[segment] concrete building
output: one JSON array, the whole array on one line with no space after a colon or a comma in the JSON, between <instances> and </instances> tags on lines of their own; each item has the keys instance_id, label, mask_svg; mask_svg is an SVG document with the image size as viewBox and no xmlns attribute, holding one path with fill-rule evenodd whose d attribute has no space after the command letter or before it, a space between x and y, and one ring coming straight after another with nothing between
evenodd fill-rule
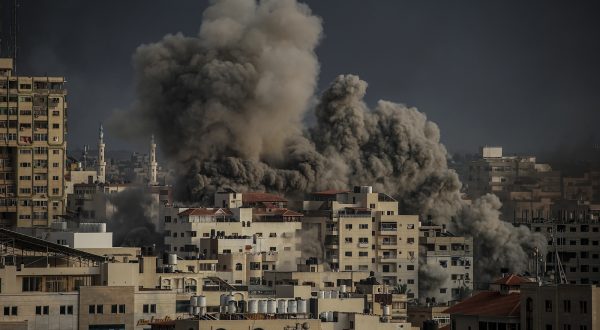
<instances>
[{"instance_id":1,"label":"concrete building","mask_svg":"<svg viewBox=\"0 0 600 330\"><path fill-rule=\"evenodd\" d=\"M444 226L434 225L425 225L420 227L420 232L419 243L422 248L422 252L419 258L423 258L422 263L445 272L447 276L445 280L437 290L436 292L427 291L420 288L419 297L420 303L425 303L428 297L431 302L433 297L436 303L444 303L461 300L469 295L473 290L473 238L455 236L446 230Z\"/></svg>"},{"instance_id":2,"label":"concrete building","mask_svg":"<svg viewBox=\"0 0 600 330\"><path fill-rule=\"evenodd\" d=\"M202 258L216 259L223 254L238 254L242 253L263 254L260 268L266 265L284 271L294 271L300 260L300 234L302 214L283 207L288 203L281 197L263 193L239 193L230 190L217 192L214 203L227 207L201 208L179 208L165 205L159 213L163 218L166 251L177 254L184 259ZM232 260L237 258L252 259L256 257L237 255L225 259ZM236 280L247 278L238 273ZM175 216L175 209L180 212Z\"/></svg>"},{"instance_id":3,"label":"concrete building","mask_svg":"<svg viewBox=\"0 0 600 330\"><path fill-rule=\"evenodd\" d=\"M59 219L65 213L65 195L64 166L66 158L66 118L67 110L65 82L64 77L38 77L16 76L12 75L13 59L0 58L0 226L5 228L14 227L48 227L52 221Z\"/></svg>"},{"instance_id":4,"label":"concrete building","mask_svg":"<svg viewBox=\"0 0 600 330\"><path fill-rule=\"evenodd\" d=\"M398 202L389 196L382 193L373 192L370 186L355 187L353 191L324 191L311 194L300 206L304 213L303 230L313 233L324 245L322 258L332 269L348 271L354 270L363 271L373 271L377 279L388 285L406 285L409 290L409 299L417 298L418 286L418 259L419 219L417 215L398 215Z\"/></svg>"},{"instance_id":5,"label":"concrete building","mask_svg":"<svg viewBox=\"0 0 600 330\"><path fill-rule=\"evenodd\" d=\"M574 221L537 221L526 224L532 231L544 234L548 240L547 254L543 260L544 270L548 273L555 273L557 269L557 252L569 284L596 284L600 283L600 223L597 219L591 220L582 220Z\"/></svg>"},{"instance_id":6,"label":"concrete building","mask_svg":"<svg viewBox=\"0 0 600 330\"><path fill-rule=\"evenodd\" d=\"M520 312L521 330L550 329L589 330L600 328L600 288L594 285L583 285L563 284L541 285L537 283L526 283L521 285Z\"/></svg>"}]
</instances>

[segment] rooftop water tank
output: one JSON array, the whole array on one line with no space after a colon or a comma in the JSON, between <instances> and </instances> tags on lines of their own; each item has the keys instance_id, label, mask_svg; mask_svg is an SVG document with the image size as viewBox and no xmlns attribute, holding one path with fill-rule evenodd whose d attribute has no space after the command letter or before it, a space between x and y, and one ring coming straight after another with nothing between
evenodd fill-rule
<instances>
[{"instance_id":1,"label":"rooftop water tank","mask_svg":"<svg viewBox=\"0 0 600 330\"><path fill-rule=\"evenodd\" d=\"M277 312L279 314L283 314L287 313L287 302L285 299L281 299L278 301Z\"/></svg>"},{"instance_id":2,"label":"rooftop water tank","mask_svg":"<svg viewBox=\"0 0 600 330\"><path fill-rule=\"evenodd\" d=\"M290 314L294 314L298 313L297 306L297 301L295 300L289 300L287 304L287 312Z\"/></svg>"},{"instance_id":3,"label":"rooftop water tank","mask_svg":"<svg viewBox=\"0 0 600 330\"><path fill-rule=\"evenodd\" d=\"M276 314L277 312L277 304L276 300L272 299L269 299L267 302L267 314Z\"/></svg>"},{"instance_id":4,"label":"rooftop water tank","mask_svg":"<svg viewBox=\"0 0 600 330\"><path fill-rule=\"evenodd\" d=\"M297 312L301 314L306 314L308 309L307 306L307 301L303 299L301 299L297 301Z\"/></svg>"},{"instance_id":5,"label":"rooftop water tank","mask_svg":"<svg viewBox=\"0 0 600 330\"><path fill-rule=\"evenodd\" d=\"M249 301L248 299L248 313L254 314L258 313L258 301L254 299L250 299Z\"/></svg>"},{"instance_id":6,"label":"rooftop water tank","mask_svg":"<svg viewBox=\"0 0 600 330\"><path fill-rule=\"evenodd\" d=\"M259 300L258 303L258 313L265 314L267 313L267 300Z\"/></svg>"}]
</instances>

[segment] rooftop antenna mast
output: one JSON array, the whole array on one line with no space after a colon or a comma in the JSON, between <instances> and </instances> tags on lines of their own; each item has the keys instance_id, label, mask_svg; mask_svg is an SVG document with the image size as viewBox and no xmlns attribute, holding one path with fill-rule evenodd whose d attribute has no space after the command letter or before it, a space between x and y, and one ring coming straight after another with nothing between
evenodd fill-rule
<instances>
[{"instance_id":1,"label":"rooftop antenna mast","mask_svg":"<svg viewBox=\"0 0 600 330\"><path fill-rule=\"evenodd\" d=\"M557 276L555 277L556 284L566 284L567 282L566 276L558 251L556 239L556 235L557 231L556 229L556 225L554 225L553 228L552 239L552 243L554 247L555 263L555 272Z\"/></svg>"}]
</instances>

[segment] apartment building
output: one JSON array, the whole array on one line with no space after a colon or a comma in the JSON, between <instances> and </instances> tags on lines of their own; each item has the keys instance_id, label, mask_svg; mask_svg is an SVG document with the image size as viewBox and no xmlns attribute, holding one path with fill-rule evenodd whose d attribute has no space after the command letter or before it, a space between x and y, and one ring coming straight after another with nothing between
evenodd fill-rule
<instances>
[{"instance_id":1,"label":"apartment building","mask_svg":"<svg viewBox=\"0 0 600 330\"><path fill-rule=\"evenodd\" d=\"M431 266L444 271L447 275L445 280L435 292L426 291L421 288L419 294L420 303L425 303L428 297L431 302L433 297L436 303L445 303L463 299L473 291L473 238L456 236L446 230L445 226L429 224L420 226L420 231L419 244L422 248L422 252L421 256L423 264Z\"/></svg>"},{"instance_id":2,"label":"apartment building","mask_svg":"<svg viewBox=\"0 0 600 330\"><path fill-rule=\"evenodd\" d=\"M547 329L576 330L591 330L600 328L600 288L595 285L551 284L526 283L521 285L520 316L521 330Z\"/></svg>"},{"instance_id":3,"label":"apartment building","mask_svg":"<svg viewBox=\"0 0 600 330\"><path fill-rule=\"evenodd\" d=\"M324 242L322 259L333 269L343 271L373 271L377 279L388 285L406 285L409 291L408 299L417 298L418 286L418 259L419 219L417 215L400 215L398 208L398 202L386 194L373 192L371 186L359 186L350 191L324 191L311 194L300 205L304 214L303 227L305 231L313 230L320 241Z\"/></svg>"},{"instance_id":4,"label":"apartment building","mask_svg":"<svg viewBox=\"0 0 600 330\"><path fill-rule=\"evenodd\" d=\"M557 269L557 253L569 284L596 284L600 283L600 223L598 220L582 220L574 221L540 221L527 224L532 231L544 234L548 240L547 254L544 260L545 271L549 273L556 273Z\"/></svg>"},{"instance_id":5,"label":"apartment building","mask_svg":"<svg viewBox=\"0 0 600 330\"><path fill-rule=\"evenodd\" d=\"M64 77L40 77L16 76L12 74L13 63L12 59L2 58L0 62L0 227L15 228L48 227L52 221L60 218L65 212L64 171L66 156L66 128L67 108L65 82Z\"/></svg>"}]
</instances>

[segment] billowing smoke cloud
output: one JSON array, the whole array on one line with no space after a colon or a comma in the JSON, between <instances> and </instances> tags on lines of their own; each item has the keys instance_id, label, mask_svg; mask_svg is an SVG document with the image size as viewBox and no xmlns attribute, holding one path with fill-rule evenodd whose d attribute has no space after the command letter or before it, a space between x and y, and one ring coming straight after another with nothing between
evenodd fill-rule
<instances>
[{"instance_id":1,"label":"billowing smoke cloud","mask_svg":"<svg viewBox=\"0 0 600 330\"><path fill-rule=\"evenodd\" d=\"M157 232L155 227L150 218L152 201L149 194L145 193L142 188L129 188L117 193L108 195L108 201L114 208L114 212L108 217L107 230L113 233L113 239L115 246L152 246L150 245L162 246L163 236Z\"/></svg>"},{"instance_id":2,"label":"billowing smoke cloud","mask_svg":"<svg viewBox=\"0 0 600 330\"><path fill-rule=\"evenodd\" d=\"M181 175L179 198L195 201L210 201L215 190L222 185L242 190L265 190L288 194L330 188L346 188L352 185L366 184L398 198L403 214L417 214L446 225L457 234L476 236L479 263L477 269L480 274L498 273L501 265L521 271L527 263L526 253L534 246L543 247L545 240L523 228L516 229L500 221L493 197L486 197L470 206L460 196L461 184L456 173L447 166L448 153L441 143L439 128L417 109L382 100L371 110L363 100L368 84L353 75L339 75L324 93L314 108L316 125L306 128L302 119L311 107L318 70L318 63L314 50L321 36L321 20L312 15L308 7L293 0L225 0L216 2L206 10L198 36L169 35L157 43L141 46L134 56L137 84L138 102L132 110L115 116L112 126L118 128L120 123L128 126L120 131L145 136L155 132L164 154Z\"/></svg>"}]
</instances>

